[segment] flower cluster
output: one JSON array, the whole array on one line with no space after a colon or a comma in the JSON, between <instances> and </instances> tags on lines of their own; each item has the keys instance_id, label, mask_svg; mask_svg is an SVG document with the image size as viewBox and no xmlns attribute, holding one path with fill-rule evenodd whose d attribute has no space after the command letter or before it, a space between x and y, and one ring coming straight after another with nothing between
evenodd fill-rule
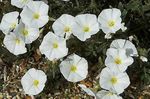
<instances>
[{"instance_id":1,"label":"flower cluster","mask_svg":"<svg viewBox=\"0 0 150 99\"><path fill-rule=\"evenodd\" d=\"M43 54L51 61L62 59L63 57L67 56L67 58L62 61L59 65L60 71L66 80L72 82L78 82L85 79L88 74L88 63L86 59L74 53L68 56L67 40L71 38L73 34L76 37L81 41L85 41L93 35L97 33L101 30L105 33L105 38L110 39L112 35L121 29L123 32L127 29L122 22L121 15L121 11L116 8L111 8L109 9L105 9L100 13L98 17L93 14L81 14L74 17L70 15L66 14L61 15L52 25L53 33L51 30L45 35L41 44L39 47L40 52ZM30 44L38 38L40 34L40 29L48 22L49 18L48 14L49 6L42 1L22 0L11 0L11 4L19 8L24 8L20 14L21 19L19 19L19 12L16 11L8 13L4 15L0 24L0 30L5 34L4 43L5 47L12 53L15 55L26 53L27 51L25 44ZM129 86L130 82L129 78L126 72L128 66L132 64L134 60L133 60L132 56L139 56L135 46L130 41L122 39L117 39L112 42L109 48L106 53L107 56L105 62L106 68L104 68L100 74L100 78L99 83L104 90L100 91L96 93L91 90L84 85L80 84L79 85L82 89L90 95L98 99L123 99L119 95ZM26 94L32 95L36 95L40 93L43 89L45 85L47 78L43 71L32 68L28 70L21 80L21 83Z\"/></svg>"},{"instance_id":2,"label":"flower cluster","mask_svg":"<svg viewBox=\"0 0 150 99\"><path fill-rule=\"evenodd\" d=\"M131 56L137 55L137 51L135 47L130 41L122 39L117 39L112 42L109 49L108 49L106 53L107 57L106 56L105 62L106 68L104 68L100 74L100 79L99 81L100 85L103 89L111 91L113 93L117 94L117 95L121 94L124 90L125 89L129 86L130 82L129 78L126 72L127 67L133 63L133 58Z\"/></svg>"},{"instance_id":3,"label":"flower cluster","mask_svg":"<svg viewBox=\"0 0 150 99\"><path fill-rule=\"evenodd\" d=\"M91 90L84 85L83 84L79 84L80 87L89 95L93 96L97 99L110 99L108 98L117 99L122 99L122 97L118 95L122 93L123 93L124 89L125 89L129 86L130 82L129 78L126 72L127 67L133 63L133 58L130 56L134 56L138 54L137 51L135 47L130 41L122 39L117 39L112 42L109 49L108 49L106 53L107 57L106 56L105 63L106 67L102 70L99 76L100 76L99 83L101 88L106 89L101 91L100 91L96 93Z\"/></svg>"},{"instance_id":4,"label":"flower cluster","mask_svg":"<svg viewBox=\"0 0 150 99\"><path fill-rule=\"evenodd\" d=\"M25 44L29 44L36 40L39 37L40 33L39 28L43 27L48 21L49 20L48 13L49 6L43 2L41 1L22 0L21 0L11 0L11 4L17 6L15 7L23 8L22 12L20 14L21 19L19 19L19 12L16 11L8 13L4 15L0 24L0 29L5 35L4 41L3 42L5 46L9 51L15 55L23 54L27 52L27 50L25 46Z\"/></svg>"}]
</instances>

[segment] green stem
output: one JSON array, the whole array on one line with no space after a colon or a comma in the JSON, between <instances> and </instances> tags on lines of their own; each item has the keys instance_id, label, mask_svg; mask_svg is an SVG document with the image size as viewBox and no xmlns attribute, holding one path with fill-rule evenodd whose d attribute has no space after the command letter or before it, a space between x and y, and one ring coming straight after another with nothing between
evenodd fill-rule
<instances>
[{"instance_id":1,"label":"green stem","mask_svg":"<svg viewBox=\"0 0 150 99\"><path fill-rule=\"evenodd\" d=\"M90 8L91 7L96 7L96 3L95 0L91 0Z\"/></svg>"},{"instance_id":2,"label":"green stem","mask_svg":"<svg viewBox=\"0 0 150 99\"><path fill-rule=\"evenodd\" d=\"M76 0L76 4L78 8L80 5L79 6L79 2L80 1Z\"/></svg>"},{"instance_id":3,"label":"green stem","mask_svg":"<svg viewBox=\"0 0 150 99\"><path fill-rule=\"evenodd\" d=\"M52 70L53 78L55 78L55 65L56 64L52 63Z\"/></svg>"}]
</instances>

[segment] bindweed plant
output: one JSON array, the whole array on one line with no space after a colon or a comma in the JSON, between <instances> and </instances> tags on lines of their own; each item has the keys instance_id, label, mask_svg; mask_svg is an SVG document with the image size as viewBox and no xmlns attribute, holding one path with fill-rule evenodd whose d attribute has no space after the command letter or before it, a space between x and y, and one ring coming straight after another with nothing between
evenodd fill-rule
<instances>
[{"instance_id":1,"label":"bindweed plant","mask_svg":"<svg viewBox=\"0 0 150 99\"><path fill-rule=\"evenodd\" d=\"M39 98L43 99L54 98L76 98L78 99L92 97L96 99L127 99L131 98L133 99L140 98L146 99L149 95L150 74L149 69L150 62L149 61L150 36L149 23L149 9L150 2L146 0L142 1L136 0L122 1L96 0L89 0L85 1L81 0L18 0L4 1L2 0L1 5L3 5L1 16L0 31L1 29L0 38L0 45L1 43L0 52L0 63L1 67L4 67L2 76L3 93L2 98L7 98L6 93L11 93L7 88L8 86L17 85L16 89L20 97L23 98L29 96L32 98ZM76 95L78 91L78 94L87 93L87 97ZM11 96L10 98L14 98L18 96L17 93L15 97ZM90 81L91 86L86 83ZM9 8L10 5L13 9Z\"/></svg>"}]
</instances>

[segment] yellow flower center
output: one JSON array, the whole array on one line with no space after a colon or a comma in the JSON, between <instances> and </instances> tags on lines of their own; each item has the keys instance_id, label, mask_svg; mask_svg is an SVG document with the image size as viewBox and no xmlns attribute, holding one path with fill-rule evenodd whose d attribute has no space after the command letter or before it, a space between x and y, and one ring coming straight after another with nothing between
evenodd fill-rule
<instances>
[{"instance_id":1,"label":"yellow flower center","mask_svg":"<svg viewBox=\"0 0 150 99\"><path fill-rule=\"evenodd\" d=\"M77 67L74 65L72 65L70 71L72 72L76 72L77 71Z\"/></svg>"},{"instance_id":2,"label":"yellow flower center","mask_svg":"<svg viewBox=\"0 0 150 99\"><path fill-rule=\"evenodd\" d=\"M56 42L53 43L53 48L56 48L54 49L58 48L58 43Z\"/></svg>"},{"instance_id":3,"label":"yellow flower center","mask_svg":"<svg viewBox=\"0 0 150 99\"><path fill-rule=\"evenodd\" d=\"M83 29L84 32L90 32L90 30L89 26L84 26Z\"/></svg>"},{"instance_id":4,"label":"yellow flower center","mask_svg":"<svg viewBox=\"0 0 150 99\"><path fill-rule=\"evenodd\" d=\"M25 3L29 0L22 0L22 3Z\"/></svg>"},{"instance_id":5,"label":"yellow flower center","mask_svg":"<svg viewBox=\"0 0 150 99\"><path fill-rule=\"evenodd\" d=\"M40 16L39 13L34 13L33 16L34 19L39 19Z\"/></svg>"},{"instance_id":6,"label":"yellow flower center","mask_svg":"<svg viewBox=\"0 0 150 99\"><path fill-rule=\"evenodd\" d=\"M16 38L15 41L16 44L20 44L20 39Z\"/></svg>"},{"instance_id":7,"label":"yellow flower center","mask_svg":"<svg viewBox=\"0 0 150 99\"><path fill-rule=\"evenodd\" d=\"M65 33L70 32L71 32L71 28L68 26L67 25L64 29L64 31Z\"/></svg>"},{"instance_id":8,"label":"yellow flower center","mask_svg":"<svg viewBox=\"0 0 150 99\"><path fill-rule=\"evenodd\" d=\"M27 29L23 29L22 32L23 35L26 36L28 35L28 30Z\"/></svg>"},{"instance_id":9,"label":"yellow flower center","mask_svg":"<svg viewBox=\"0 0 150 99\"><path fill-rule=\"evenodd\" d=\"M108 20L108 26L111 28L115 26L116 22L114 20L110 20L109 22Z\"/></svg>"},{"instance_id":10,"label":"yellow flower center","mask_svg":"<svg viewBox=\"0 0 150 99\"><path fill-rule=\"evenodd\" d=\"M116 65L117 64L118 65L122 63L122 61L120 57L116 57L114 61Z\"/></svg>"},{"instance_id":11,"label":"yellow flower center","mask_svg":"<svg viewBox=\"0 0 150 99\"><path fill-rule=\"evenodd\" d=\"M113 85L117 83L117 81L118 81L116 77L112 77L111 80L110 80Z\"/></svg>"},{"instance_id":12,"label":"yellow flower center","mask_svg":"<svg viewBox=\"0 0 150 99\"><path fill-rule=\"evenodd\" d=\"M34 80L33 83L33 84L36 88L39 84L39 80Z\"/></svg>"},{"instance_id":13,"label":"yellow flower center","mask_svg":"<svg viewBox=\"0 0 150 99\"><path fill-rule=\"evenodd\" d=\"M113 94L114 93L110 92L106 95L112 96Z\"/></svg>"},{"instance_id":14,"label":"yellow flower center","mask_svg":"<svg viewBox=\"0 0 150 99\"><path fill-rule=\"evenodd\" d=\"M15 29L16 27L16 23L12 23L11 25L11 29Z\"/></svg>"}]
</instances>

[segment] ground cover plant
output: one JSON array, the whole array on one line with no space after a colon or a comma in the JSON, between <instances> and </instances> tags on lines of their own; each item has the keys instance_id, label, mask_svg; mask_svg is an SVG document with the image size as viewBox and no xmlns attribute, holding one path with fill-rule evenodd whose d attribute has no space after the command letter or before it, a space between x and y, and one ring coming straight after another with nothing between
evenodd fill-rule
<instances>
[{"instance_id":1,"label":"ground cover plant","mask_svg":"<svg viewBox=\"0 0 150 99\"><path fill-rule=\"evenodd\" d=\"M0 20L1 18L0 28L0 99L51 99L110 99L150 99L150 61L149 63L150 55L150 0L113 0L115 1L107 0L0 0Z\"/></svg>"}]
</instances>

